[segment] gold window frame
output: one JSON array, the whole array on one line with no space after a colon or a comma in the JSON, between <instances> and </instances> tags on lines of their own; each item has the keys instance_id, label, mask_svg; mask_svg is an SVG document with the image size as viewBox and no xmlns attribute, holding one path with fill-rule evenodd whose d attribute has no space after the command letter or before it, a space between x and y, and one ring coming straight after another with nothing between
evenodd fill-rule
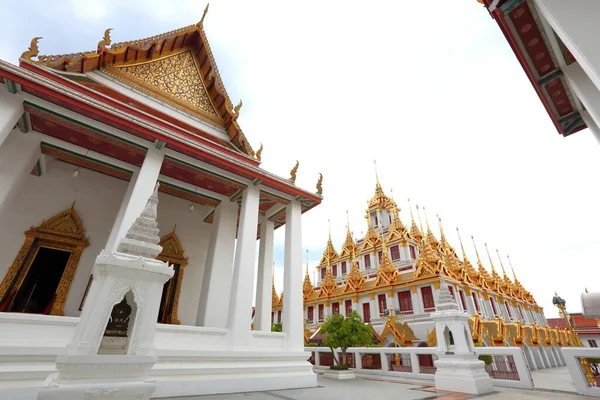
<instances>
[{"instance_id":1,"label":"gold window frame","mask_svg":"<svg viewBox=\"0 0 600 400\"><path fill-rule=\"evenodd\" d=\"M178 306L184 272L184 270L188 263L188 257L185 257L183 248L176 232L176 226L174 226L172 231L160 239L159 244L164 249L155 259L172 264L179 264L179 269L174 288L169 279L166 284L169 284L169 288L166 293L167 299L171 293L171 289L175 291L175 294L173 298L173 303L170 323L179 325L180 321L178 317Z\"/></svg>"},{"instance_id":2,"label":"gold window frame","mask_svg":"<svg viewBox=\"0 0 600 400\"><path fill-rule=\"evenodd\" d=\"M39 226L31 228L24 232L25 240L20 250L0 285L0 299L6 299L17 294L40 248L45 247L70 252L70 256L55 293L55 297L49 314L63 316L65 303L81 256L85 248L89 246L89 241L79 215L74 209L75 201L71 207L58 213L47 220L42 220Z\"/></svg>"}]
</instances>

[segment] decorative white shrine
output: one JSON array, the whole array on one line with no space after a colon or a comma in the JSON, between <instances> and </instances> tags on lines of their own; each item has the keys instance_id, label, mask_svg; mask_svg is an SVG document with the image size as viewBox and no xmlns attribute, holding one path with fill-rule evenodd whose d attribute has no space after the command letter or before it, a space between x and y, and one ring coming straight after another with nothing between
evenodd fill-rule
<instances>
[{"instance_id":1,"label":"decorative white shrine","mask_svg":"<svg viewBox=\"0 0 600 400\"><path fill-rule=\"evenodd\" d=\"M494 391L493 382L484 368L484 362L479 360L475 352L473 342L469 330L467 313L458 309L458 305L450 292L444 279L442 279L439 297L435 312L430 315L435 322L438 345L435 379L436 389L474 394L484 394Z\"/></svg>"},{"instance_id":2,"label":"decorative white shrine","mask_svg":"<svg viewBox=\"0 0 600 400\"><path fill-rule=\"evenodd\" d=\"M94 278L74 336L64 351L58 355L56 362L57 372L49 376L38 395L38 399L50 399L54 400L113 397L138 400L149 399L156 388L156 381L149 379L150 370L157 360L156 352L153 344L160 299L164 283L173 276L173 270L167 263L154 259L162 250L159 241L157 222L158 183L141 215L136 220L115 252L104 251L97 257L93 273Z\"/></svg>"}]
</instances>

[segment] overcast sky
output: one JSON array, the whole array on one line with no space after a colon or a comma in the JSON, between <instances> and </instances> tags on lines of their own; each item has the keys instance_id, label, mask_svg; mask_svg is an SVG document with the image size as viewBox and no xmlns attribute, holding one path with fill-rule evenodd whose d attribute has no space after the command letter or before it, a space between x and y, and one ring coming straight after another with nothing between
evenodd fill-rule
<instances>
[{"instance_id":1,"label":"overcast sky","mask_svg":"<svg viewBox=\"0 0 600 400\"><path fill-rule=\"evenodd\" d=\"M432 226L438 213L442 218L448 240L458 248L455 227L459 225L464 240L474 234L481 254L487 241L498 269L495 249L510 255L518 277L550 317L556 314L550 302L555 290L566 300L569 311L581 311L580 296L584 289L600 290L598 260L600 217L598 179L600 146L587 130L564 139L557 132L495 21L476 0L452 1L242 1L212 0L205 26L220 72L234 104L241 98L244 104L238 121L255 150L264 143L262 167L287 178L297 158L300 162L297 184L313 191L320 171L324 176L324 203L303 217L303 247L309 249L311 271L319 260L327 239L327 220L331 218L331 233L338 250L344 240L347 209L355 236L366 230L365 207L375 188L373 160L377 160L381 184L388 195L392 189L405 224L410 223L407 200L426 206ZM42 1L24 0L3 3L3 21L0 25L0 59L15 63L34 36L42 36L40 54L56 54L95 49L105 29L111 27L113 42L143 38L198 22L206 4L196 1L149 1L85 0ZM282 228L276 234L277 287L281 290L284 233ZM476 260L471 242L466 243L469 258Z\"/></svg>"}]
</instances>

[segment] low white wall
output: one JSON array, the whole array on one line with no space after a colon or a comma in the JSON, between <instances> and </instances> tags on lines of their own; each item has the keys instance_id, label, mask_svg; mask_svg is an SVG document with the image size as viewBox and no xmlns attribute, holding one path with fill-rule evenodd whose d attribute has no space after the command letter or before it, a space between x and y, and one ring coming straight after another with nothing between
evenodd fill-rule
<instances>
[{"instance_id":1,"label":"low white wall","mask_svg":"<svg viewBox=\"0 0 600 400\"><path fill-rule=\"evenodd\" d=\"M580 357L591 358L600 358L600 348L589 348L585 347L581 348L561 348L561 351L564 358L570 375L578 394L597 397L600 397L600 387L589 386L582 367L579 360Z\"/></svg>"}]
</instances>

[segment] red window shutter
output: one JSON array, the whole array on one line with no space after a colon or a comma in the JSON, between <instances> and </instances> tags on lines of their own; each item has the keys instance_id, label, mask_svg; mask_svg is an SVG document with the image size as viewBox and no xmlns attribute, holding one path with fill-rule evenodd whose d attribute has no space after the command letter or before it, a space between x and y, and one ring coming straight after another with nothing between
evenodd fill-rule
<instances>
[{"instance_id":1,"label":"red window shutter","mask_svg":"<svg viewBox=\"0 0 600 400\"><path fill-rule=\"evenodd\" d=\"M337 265L333 265L332 268L332 273L334 277L337 277Z\"/></svg>"},{"instance_id":2,"label":"red window shutter","mask_svg":"<svg viewBox=\"0 0 600 400\"><path fill-rule=\"evenodd\" d=\"M370 254L366 254L364 257L365 263L365 269L370 269L371 267L371 263Z\"/></svg>"},{"instance_id":3,"label":"red window shutter","mask_svg":"<svg viewBox=\"0 0 600 400\"><path fill-rule=\"evenodd\" d=\"M480 311L479 304L477 295L473 291L472 295L474 302L475 308L478 314Z\"/></svg>"},{"instance_id":4,"label":"red window shutter","mask_svg":"<svg viewBox=\"0 0 600 400\"><path fill-rule=\"evenodd\" d=\"M352 313L352 300L346 300L345 303L345 314L348 315Z\"/></svg>"},{"instance_id":5,"label":"red window shutter","mask_svg":"<svg viewBox=\"0 0 600 400\"><path fill-rule=\"evenodd\" d=\"M322 268L321 269L321 279L324 279L326 275L326 268L324 267Z\"/></svg>"},{"instance_id":6,"label":"red window shutter","mask_svg":"<svg viewBox=\"0 0 600 400\"><path fill-rule=\"evenodd\" d=\"M332 314L339 314L339 302L336 302L332 304Z\"/></svg>"},{"instance_id":7,"label":"red window shutter","mask_svg":"<svg viewBox=\"0 0 600 400\"><path fill-rule=\"evenodd\" d=\"M382 314L383 314L385 309L387 309L387 299L385 294L380 294L378 295L379 313Z\"/></svg>"},{"instance_id":8,"label":"red window shutter","mask_svg":"<svg viewBox=\"0 0 600 400\"><path fill-rule=\"evenodd\" d=\"M378 259L379 263L381 263L382 255L383 254L382 251L378 251Z\"/></svg>"},{"instance_id":9,"label":"red window shutter","mask_svg":"<svg viewBox=\"0 0 600 400\"><path fill-rule=\"evenodd\" d=\"M392 260L398 260L400 259L400 255L399 246L397 245L390 247L390 251Z\"/></svg>"},{"instance_id":10,"label":"red window shutter","mask_svg":"<svg viewBox=\"0 0 600 400\"><path fill-rule=\"evenodd\" d=\"M448 286L449 291L453 298L455 299L454 292L454 288L452 286Z\"/></svg>"},{"instance_id":11,"label":"red window shutter","mask_svg":"<svg viewBox=\"0 0 600 400\"><path fill-rule=\"evenodd\" d=\"M416 259L416 250L414 246L413 245L409 245L411 246L409 247L411 259Z\"/></svg>"},{"instance_id":12,"label":"red window shutter","mask_svg":"<svg viewBox=\"0 0 600 400\"><path fill-rule=\"evenodd\" d=\"M307 312L308 315L307 318L310 321L308 322L312 322L314 321L313 316L314 318L314 311L313 306L309 306Z\"/></svg>"},{"instance_id":13,"label":"red window shutter","mask_svg":"<svg viewBox=\"0 0 600 400\"><path fill-rule=\"evenodd\" d=\"M511 318L512 320L512 315L509 305L507 301L505 301L505 305L510 319Z\"/></svg>"},{"instance_id":14,"label":"red window shutter","mask_svg":"<svg viewBox=\"0 0 600 400\"><path fill-rule=\"evenodd\" d=\"M318 307L318 319L319 321L323 321L324 319L324 306L323 304L319 304Z\"/></svg>"},{"instance_id":15,"label":"red window shutter","mask_svg":"<svg viewBox=\"0 0 600 400\"><path fill-rule=\"evenodd\" d=\"M281 310L278 310L277 314L278 322L281 323L282 321L281 316L281 312L282 314Z\"/></svg>"},{"instance_id":16,"label":"red window shutter","mask_svg":"<svg viewBox=\"0 0 600 400\"><path fill-rule=\"evenodd\" d=\"M468 310L467 308L465 296L463 290L459 291L459 294L463 309L463 310L467 311Z\"/></svg>"},{"instance_id":17,"label":"red window shutter","mask_svg":"<svg viewBox=\"0 0 600 400\"><path fill-rule=\"evenodd\" d=\"M435 311L435 305L431 286L425 286L427 287L422 287L421 290L422 298L424 306L424 311L426 312L430 312Z\"/></svg>"},{"instance_id":18,"label":"red window shutter","mask_svg":"<svg viewBox=\"0 0 600 400\"><path fill-rule=\"evenodd\" d=\"M413 313L413 307L412 302L411 291L409 290L405 290L407 291L402 291L398 293L399 304L401 313L405 314L409 314L409 315Z\"/></svg>"},{"instance_id":19,"label":"red window shutter","mask_svg":"<svg viewBox=\"0 0 600 400\"><path fill-rule=\"evenodd\" d=\"M341 271L342 275L345 275L347 272L347 266L346 261L343 261L341 264Z\"/></svg>"},{"instance_id":20,"label":"red window shutter","mask_svg":"<svg viewBox=\"0 0 600 400\"><path fill-rule=\"evenodd\" d=\"M370 303L363 303L363 320L365 323L369 323L370 321Z\"/></svg>"}]
</instances>

